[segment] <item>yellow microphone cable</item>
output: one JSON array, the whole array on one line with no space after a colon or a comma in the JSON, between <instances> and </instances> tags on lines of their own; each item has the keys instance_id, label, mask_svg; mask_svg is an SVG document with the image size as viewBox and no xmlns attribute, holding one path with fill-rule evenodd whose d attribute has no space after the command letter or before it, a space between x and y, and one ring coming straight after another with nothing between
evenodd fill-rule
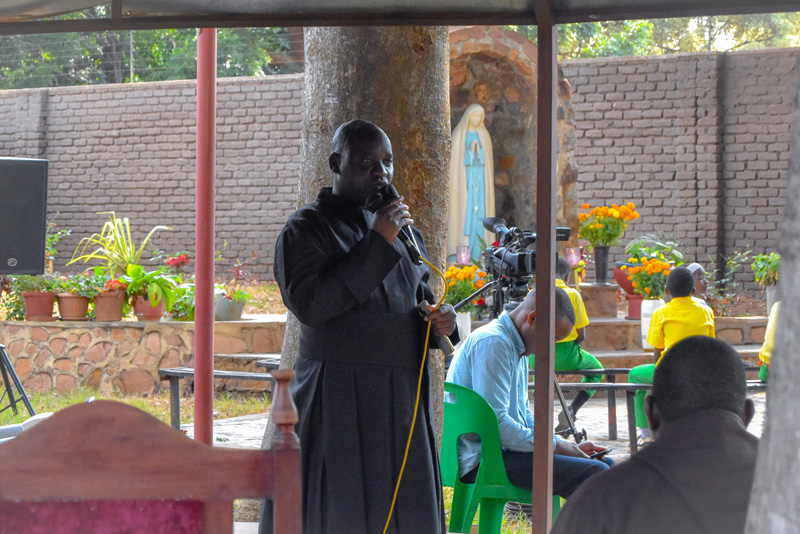
<instances>
[{"instance_id":1,"label":"yellow microphone cable","mask_svg":"<svg viewBox=\"0 0 800 534\"><path fill-rule=\"evenodd\" d=\"M389 512L383 532L383 534L387 532L394 509L400 485L407 460L416 420L421 393L421 383L425 367L429 341L430 337L431 323L428 322L427 330L423 355L418 379L415 404L413 416L403 459L397 481ZM446 278L439 269L420 255L419 258L436 272L440 276L444 283L444 293L439 301L436 305L433 311L436 311L443 303L448 291Z\"/></svg>"}]
</instances>

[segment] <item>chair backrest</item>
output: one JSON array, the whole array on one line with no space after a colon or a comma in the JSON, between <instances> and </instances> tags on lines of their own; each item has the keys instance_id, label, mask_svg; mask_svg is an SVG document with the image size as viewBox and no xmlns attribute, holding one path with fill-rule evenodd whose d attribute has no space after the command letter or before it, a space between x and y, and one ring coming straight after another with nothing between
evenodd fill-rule
<instances>
[{"instance_id":1,"label":"chair backrest","mask_svg":"<svg viewBox=\"0 0 800 534\"><path fill-rule=\"evenodd\" d=\"M503 461L496 413L482 396L469 388L445 382L444 424L441 451L441 466L443 485L453 487L458 476L457 449L458 437L464 434L475 433L481 438L481 471L479 475L485 484L510 485Z\"/></svg>"},{"instance_id":2,"label":"chair backrest","mask_svg":"<svg viewBox=\"0 0 800 534\"><path fill-rule=\"evenodd\" d=\"M291 430L298 417L288 392L288 383L293 371L272 372L278 379L272 417L279 429L272 450L242 450L211 447L187 438L183 434L140 410L118 402L99 401L71 406L0 446L0 532L109 534L121 532L176 533L232 533L233 498L270 499L274 502L276 534L299 534L301 530L300 501L300 455L298 440Z\"/></svg>"}]
</instances>

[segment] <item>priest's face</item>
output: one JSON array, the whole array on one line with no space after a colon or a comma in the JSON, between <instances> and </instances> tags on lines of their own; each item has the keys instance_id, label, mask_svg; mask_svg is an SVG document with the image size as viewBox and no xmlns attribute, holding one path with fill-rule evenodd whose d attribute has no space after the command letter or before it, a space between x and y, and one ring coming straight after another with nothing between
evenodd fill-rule
<instances>
[{"instance_id":1,"label":"priest's face","mask_svg":"<svg viewBox=\"0 0 800 534\"><path fill-rule=\"evenodd\" d=\"M344 142L339 152L331 153L330 162L334 176L333 193L356 199L364 202L377 191L391 182L393 177L393 158L391 144L387 136L376 127L357 132Z\"/></svg>"}]
</instances>

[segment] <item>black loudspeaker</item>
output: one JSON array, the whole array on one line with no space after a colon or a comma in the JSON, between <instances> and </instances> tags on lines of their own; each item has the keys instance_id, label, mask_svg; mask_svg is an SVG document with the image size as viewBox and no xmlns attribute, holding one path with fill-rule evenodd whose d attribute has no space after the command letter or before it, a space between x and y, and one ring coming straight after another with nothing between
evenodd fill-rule
<instances>
[{"instance_id":1,"label":"black loudspeaker","mask_svg":"<svg viewBox=\"0 0 800 534\"><path fill-rule=\"evenodd\" d=\"M0 158L0 274L40 274L44 273L45 257L46 210L48 161L39 159Z\"/></svg>"}]
</instances>

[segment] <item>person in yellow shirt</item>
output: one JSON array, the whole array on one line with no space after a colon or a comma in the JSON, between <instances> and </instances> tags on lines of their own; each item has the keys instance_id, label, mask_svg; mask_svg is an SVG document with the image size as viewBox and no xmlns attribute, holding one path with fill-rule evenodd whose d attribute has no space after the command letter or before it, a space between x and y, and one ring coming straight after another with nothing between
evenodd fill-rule
<instances>
[{"instance_id":1,"label":"person in yellow shirt","mask_svg":"<svg viewBox=\"0 0 800 534\"><path fill-rule=\"evenodd\" d=\"M585 339L585 327L590 323L582 297L579 291L567 285L571 271L568 261L564 258L559 257L556 264L556 276L555 285L567 292L574 309L576 320L571 333L562 340L555 344L554 367L556 372L561 371L592 369L603 369L602 365L595 357L580 346ZM596 391L580 391L576 395L568 408L574 417L578 411ZM565 411L559 414L555 432L562 432L568 429L568 421ZM581 382L600 382L603 378L602 374L594 376L584 376Z\"/></svg>"},{"instance_id":2,"label":"person in yellow shirt","mask_svg":"<svg viewBox=\"0 0 800 534\"><path fill-rule=\"evenodd\" d=\"M671 301L653 312L646 342L654 348L654 363L638 366L631 369L628 377L629 383L652 383L655 368L662 356L672 346L684 338L698 335L715 337L715 331L713 311L707 306L693 301L692 296L695 286L695 279L691 271L683 267L677 267L670 272L667 278L667 294L672 297ZM635 402L636 425L640 430L640 442L643 444L652 441L644 408L644 400L647 394L645 390L637 391Z\"/></svg>"},{"instance_id":3,"label":"person in yellow shirt","mask_svg":"<svg viewBox=\"0 0 800 534\"><path fill-rule=\"evenodd\" d=\"M769 313L768 321L765 333L765 337L759 355L760 362L759 379L763 382L768 382L769 368L773 351L775 334L778 317L778 313L780 302L779 300L772 307Z\"/></svg>"}]
</instances>

